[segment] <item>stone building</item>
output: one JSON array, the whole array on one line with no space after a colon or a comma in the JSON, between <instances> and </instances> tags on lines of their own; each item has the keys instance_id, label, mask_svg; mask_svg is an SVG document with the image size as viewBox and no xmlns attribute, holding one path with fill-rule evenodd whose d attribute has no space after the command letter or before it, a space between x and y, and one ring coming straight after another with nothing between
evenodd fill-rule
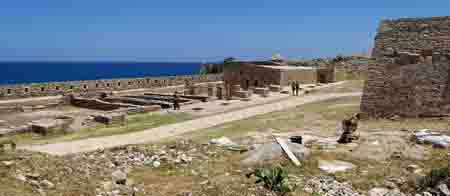
<instances>
[{"instance_id":1,"label":"stone building","mask_svg":"<svg viewBox=\"0 0 450 196\"><path fill-rule=\"evenodd\" d=\"M289 85L293 81L297 81L302 84L319 83L328 83L334 81L334 69L330 68L320 68L296 66L289 66L286 62L279 60L272 60L270 61L235 62L234 61L233 65L225 66L223 75L224 83L228 93L234 86L239 85L243 90L247 90L255 88L262 88L272 86L277 86L281 87Z\"/></svg>"},{"instance_id":2,"label":"stone building","mask_svg":"<svg viewBox=\"0 0 450 196\"><path fill-rule=\"evenodd\" d=\"M373 51L373 56L377 58L377 62L368 68L368 78L365 84L361 104L361 111L372 117L388 117L394 115L413 117L446 116L450 114L450 17L432 17L430 18L415 18L383 21L375 40L375 47Z\"/></svg>"}]
</instances>

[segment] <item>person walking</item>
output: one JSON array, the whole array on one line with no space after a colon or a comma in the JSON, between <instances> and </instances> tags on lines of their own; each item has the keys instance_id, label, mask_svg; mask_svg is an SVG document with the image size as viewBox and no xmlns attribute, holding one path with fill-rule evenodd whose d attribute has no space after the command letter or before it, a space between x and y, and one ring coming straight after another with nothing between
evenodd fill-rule
<instances>
[{"instance_id":1,"label":"person walking","mask_svg":"<svg viewBox=\"0 0 450 196\"><path fill-rule=\"evenodd\" d=\"M298 81L296 81L295 84L295 90L296 96L299 96L300 85Z\"/></svg>"},{"instance_id":2,"label":"person walking","mask_svg":"<svg viewBox=\"0 0 450 196\"><path fill-rule=\"evenodd\" d=\"M295 96L295 90L296 84L295 86L295 81L291 81L292 95Z\"/></svg>"},{"instance_id":3,"label":"person walking","mask_svg":"<svg viewBox=\"0 0 450 196\"><path fill-rule=\"evenodd\" d=\"M180 110L179 100L178 97L177 92L174 93L173 104L173 109L176 110Z\"/></svg>"}]
</instances>

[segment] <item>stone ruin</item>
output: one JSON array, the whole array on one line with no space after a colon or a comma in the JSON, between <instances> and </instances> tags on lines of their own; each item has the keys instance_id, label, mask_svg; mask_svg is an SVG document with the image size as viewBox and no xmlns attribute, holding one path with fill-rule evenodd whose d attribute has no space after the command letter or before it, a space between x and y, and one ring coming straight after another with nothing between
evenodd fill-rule
<instances>
[{"instance_id":1,"label":"stone ruin","mask_svg":"<svg viewBox=\"0 0 450 196\"><path fill-rule=\"evenodd\" d=\"M329 65L323 66L302 66L290 64L286 61L277 59L279 60L259 61L236 61L224 67L223 78L226 98L230 99L233 97L237 97L245 99L255 94L265 97L269 96L269 92L278 92L282 91L283 87L289 86L291 82L296 81L302 84L331 83L335 81L335 71L334 66Z\"/></svg>"},{"instance_id":2,"label":"stone ruin","mask_svg":"<svg viewBox=\"0 0 450 196\"><path fill-rule=\"evenodd\" d=\"M431 18L407 19L391 20L383 21L375 40L375 47L372 55L377 58L377 63L369 66L368 71L368 78L365 84L361 104L361 111L371 117L389 117L395 115L409 117L429 117L446 116L450 115L450 17L433 17Z\"/></svg>"}]
</instances>

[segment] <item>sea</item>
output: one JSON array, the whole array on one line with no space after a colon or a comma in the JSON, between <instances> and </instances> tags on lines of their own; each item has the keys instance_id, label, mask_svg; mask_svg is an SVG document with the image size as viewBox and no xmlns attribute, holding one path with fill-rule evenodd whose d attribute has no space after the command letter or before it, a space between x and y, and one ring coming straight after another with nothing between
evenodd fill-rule
<instances>
[{"instance_id":1,"label":"sea","mask_svg":"<svg viewBox=\"0 0 450 196\"><path fill-rule=\"evenodd\" d=\"M170 76L198 74L201 67L201 63L189 62L178 62L174 63L168 62L0 62L0 85L4 85L28 83L53 82L60 81L87 80L124 78L143 77Z\"/></svg>"}]
</instances>

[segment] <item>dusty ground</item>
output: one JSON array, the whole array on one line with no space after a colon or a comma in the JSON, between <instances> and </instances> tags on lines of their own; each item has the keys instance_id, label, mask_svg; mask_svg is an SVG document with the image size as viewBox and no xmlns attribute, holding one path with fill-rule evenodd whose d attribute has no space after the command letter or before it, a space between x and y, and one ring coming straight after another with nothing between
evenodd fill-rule
<instances>
[{"instance_id":1,"label":"dusty ground","mask_svg":"<svg viewBox=\"0 0 450 196\"><path fill-rule=\"evenodd\" d=\"M63 116L69 116L74 119L73 123L69 126L69 130L61 130L60 134L56 134L49 136L43 136L31 133L18 135L11 138L22 144L31 143L43 144L41 143L52 143L71 140L76 140L88 138L129 133L143 130L159 126L217 114L230 112L255 106L272 103L293 98L293 97L287 94L273 93L268 97L264 98L257 95L251 96L251 101L233 100L226 101L224 100L214 100L203 103L199 103L183 106L180 111L175 111L168 109L148 114L141 114L129 116L127 122L123 125L113 125L107 126L87 120L94 115L102 114L108 112L80 108L64 105L59 105L49 108L36 110L28 112L21 112L17 111L11 112L0 112L0 118L3 122L0 123L0 128L7 128L11 126L21 126L36 120L45 119L51 119ZM32 106L46 105L46 101L55 101L55 97L42 98L34 98L32 102L28 99L23 99L4 101L0 102L0 104L15 104L27 101L25 105ZM120 91L121 94L137 95L149 91L149 89L135 89L137 90ZM314 88L325 90L334 86L339 86L342 82ZM308 89L313 89L313 85L307 85ZM160 89L155 91L167 90L171 90L169 89Z\"/></svg>"},{"instance_id":2,"label":"dusty ground","mask_svg":"<svg viewBox=\"0 0 450 196\"><path fill-rule=\"evenodd\" d=\"M247 138L265 138L273 132L282 135L301 135L316 139L310 143L311 155L302 162L302 167L296 167L283 157L263 166L281 165L290 172L289 180L300 186L292 195L311 195L302 189L307 180L315 176L326 175L335 177L338 181L351 183L355 190L366 195L368 190L375 187L382 187L392 183L405 193L413 193L417 177L425 174L433 168L438 168L446 165L450 159L447 149L435 149L428 145L419 145L409 141L409 136L413 130L426 128L449 134L450 120L437 118L431 119L365 120L361 121L359 131L361 138L355 143L344 145L338 145L334 148L327 149L319 142L334 140L339 136L340 122L344 117L359 111L359 97L344 97L307 104L292 108L260 115L189 133L161 143L152 145L139 145L133 150L120 149L109 152L99 152L59 157L23 152L16 154L5 154L0 157L2 161L14 161L13 166L0 166L0 195L39 195L36 186L17 180L15 176L19 170L23 173L39 173L41 178L47 179L55 183L55 188L51 189L42 188L49 195L96 195L103 191L110 180L110 172L128 164L128 180L139 189L136 195L194 195L267 195L263 188L255 184L255 178L246 179L245 174L260 166L242 165L241 161L244 155L238 152L228 150L212 145L203 145L211 139L226 136L237 142L243 141ZM339 160L353 163L357 167L349 171L332 174L326 174L317 167L320 160ZM161 166L156 168L140 160L136 161L136 152L141 152L149 157L156 155L160 157L165 153L170 154L168 159L161 159ZM352 82L340 88L316 93L349 93L361 91L361 82ZM192 162L179 164L172 158L183 154L193 157ZM416 164L422 171L416 174L407 171L408 165ZM107 166L116 161L119 166ZM117 156L124 156L128 158L117 160ZM182 142L188 138L191 142Z\"/></svg>"},{"instance_id":3,"label":"dusty ground","mask_svg":"<svg viewBox=\"0 0 450 196\"><path fill-rule=\"evenodd\" d=\"M332 93L325 95L311 95L295 97L274 103L271 103L239 110L213 115L175 124L171 124L128 134L107 136L108 137L93 138L82 140L57 143L52 144L40 145L24 146L20 148L58 155L64 155L74 153L93 151L99 148L108 148L131 144L140 144L159 141L186 133L211 127L225 123L239 120L249 118L256 115L265 114L290 108L322 100L332 99L340 97L355 96L360 96L360 93Z\"/></svg>"}]
</instances>

